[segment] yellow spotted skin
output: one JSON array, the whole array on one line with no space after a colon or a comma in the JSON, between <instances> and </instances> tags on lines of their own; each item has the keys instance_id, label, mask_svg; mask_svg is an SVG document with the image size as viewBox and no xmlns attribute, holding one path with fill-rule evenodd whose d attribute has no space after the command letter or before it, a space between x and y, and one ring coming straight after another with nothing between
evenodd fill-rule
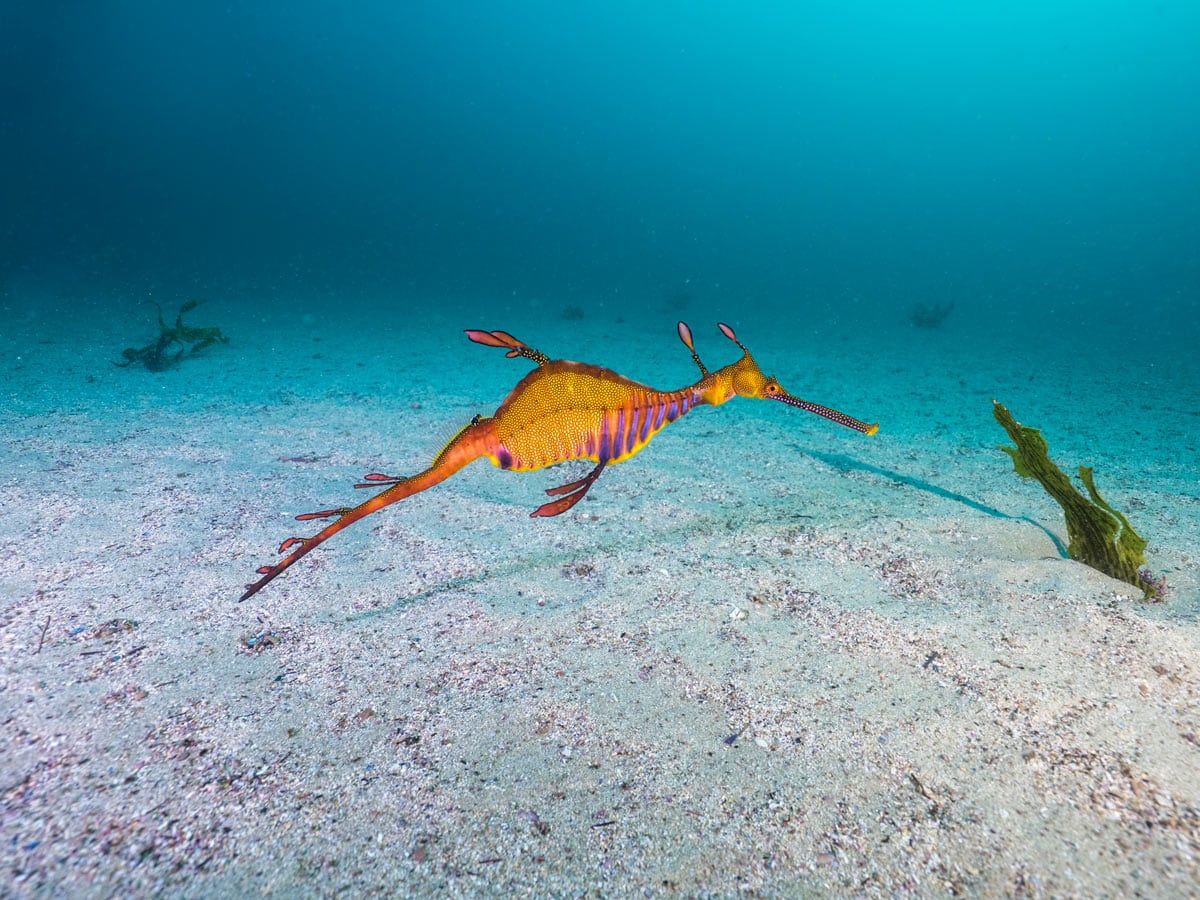
<instances>
[{"instance_id":1,"label":"yellow spotted skin","mask_svg":"<svg viewBox=\"0 0 1200 900\"><path fill-rule=\"evenodd\" d=\"M527 374L493 416L498 447L489 457L496 466L517 471L532 471L572 459L588 459L596 463L615 464L635 456L660 430L696 404L695 390L660 391L631 380L608 369L570 361L554 361Z\"/></svg>"},{"instance_id":2,"label":"yellow spotted skin","mask_svg":"<svg viewBox=\"0 0 1200 900\"><path fill-rule=\"evenodd\" d=\"M548 517L562 514L583 498L606 466L624 461L639 453L660 430L699 405L720 405L737 396L773 400L804 409L871 436L879 427L788 394L773 377L766 376L727 324L717 327L744 352L740 360L709 373L695 351L690 329L680 321L677 332L703 375L696 383L670 392L653 389L600 366L550 358L504 331L468 331L466 336L476 343L505 349L508 356L529 358L538 366L520 381L491 418L477 416L441 449L428 468L410 477L369 473L357 488L385 488L357 506L334 508L295 517L301 521L334 519L312 538L290 537L281 544L282 561L259 568L260 579L248 585L240 600L248 599L301 558L347 526L398 501L433 487L475 460L486 458L500 468L529 472L569 460L588 459L597 464L586 477L545 491L554 499L533 510L532 517Z\"/></svg>"}]
</instances>

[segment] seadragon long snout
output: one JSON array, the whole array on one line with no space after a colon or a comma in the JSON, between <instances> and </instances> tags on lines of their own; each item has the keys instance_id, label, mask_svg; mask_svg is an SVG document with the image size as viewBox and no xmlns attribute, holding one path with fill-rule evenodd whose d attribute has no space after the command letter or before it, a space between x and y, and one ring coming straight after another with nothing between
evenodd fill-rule
<instances>
[{"instance_id":1,"label":"seadragon long snout","mask_svg":"<svg viewBox=\"0 0 1200 900\"><path fill-rule=\"evenodd\" d=\"M879 423L866 423L834 409L804 400L781 391L781 392L769 395L771 399L778 400L788 405L808 411L855 430L869 436L875 435L879 429Z\"/></svg>"}]
</instances>

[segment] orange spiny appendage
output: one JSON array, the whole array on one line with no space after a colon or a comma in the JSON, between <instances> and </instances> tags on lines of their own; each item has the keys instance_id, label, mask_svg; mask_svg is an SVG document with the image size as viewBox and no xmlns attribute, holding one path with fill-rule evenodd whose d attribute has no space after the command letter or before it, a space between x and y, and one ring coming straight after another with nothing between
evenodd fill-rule
<instances>
[{"instance_id":1,"label":"orange spiny appendage","mask_svg":"<svg viewBox=\"0 0 1200 900\"><path fill-rule=\"evenodd\" d=\"M520 471L532 471L572 459L585 459L608 464L621 462L634 456L664 427L703 401L698 390L691 387L676 391L660 391L631 380L602 367L567 361L555 361L530 373L516 387L494 415L498 450L489 456L498 467Z\"/></svg>"},{"instance_id":2,"label":"orange spiny appendage","mask_svg":"<svg viewBox=\"0 0 1200 900\"><path fill-rule=\"evenodd\" d=\"M284 541L279 549L281 553L291 552L277 563L259 568L260 579L247 587L239 602L250 597L304 556L348 526L392 504L436 485L453 475L471 462L482 457L492 457L496 449L494 421L489 419L476 419L457 434L437 456L429 468L409 478L391 478L387 476L367 475L368 481L393 482L390 486L357 506L327 510L295 517L301 521L338 517L313 537L293 537ZM360 486L367 487L374 486L368 483Z\"/></svg>"}]
</instances>

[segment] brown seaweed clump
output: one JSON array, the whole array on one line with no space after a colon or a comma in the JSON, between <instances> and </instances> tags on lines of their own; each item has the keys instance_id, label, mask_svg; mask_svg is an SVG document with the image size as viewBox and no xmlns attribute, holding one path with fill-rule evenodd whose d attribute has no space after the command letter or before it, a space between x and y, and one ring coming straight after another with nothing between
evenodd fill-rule
<instances>
[{"instance_id":1,"label":"brown seaweed clump","mask_svg":"<svg viewBox=\"0 0 1200 900\"><path fill-rule=\"evenodd\" d=\"M1068 557L1141 589L1146 600L1160 597L1165 587L1165 579L1155 579L1145 565L1145 541L1133 528L1126 517L1108 504L1096 490L1091 467L1079 466L1079 476L1090 497L1084 497L1060 468L1049 459L1047 443L1038 429L1020 425L1000 402L994 400L994 416L1015 443L1017 447L999 447L1012 458L1017 475L1035 478L1064 511L1068 536Z\"/></svg>"},{"instance_id":2,"label":"brown seaweed clump","mask_svg":"<svg viewBox=\"0 0 1200 900\"><path fill-rule=\"evenodd\" d=\"M183 324L183 316L205 301L197 299L184 303L179 310L174 326L168 326L163 317L161 308L157 303L160 334L156 341L141 348L128 348L122 351L123 362L113 362L117 367L126 367L140 362L150 371L159 372L172 368L180 363L184 356L191 356L217 342L228 343L227 339L217 327L193 327Z\"/></svg>"}]
</instances>

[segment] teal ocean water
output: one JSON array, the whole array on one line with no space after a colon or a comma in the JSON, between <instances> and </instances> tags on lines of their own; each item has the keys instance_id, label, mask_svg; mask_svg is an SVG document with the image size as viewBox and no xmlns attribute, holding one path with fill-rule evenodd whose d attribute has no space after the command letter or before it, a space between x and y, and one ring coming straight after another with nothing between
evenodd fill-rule
<instances>
[{"instance_id":1,"label":"teal ocean water","mask_svg":"<svg viewBox=\"0 0 1200 900\"><path fill-rule=\"evenodd\" d=\"M3 9L3 289L10 305L38 286L101 305L78 314L115 314L145 299L203 296L271 314L360 297L385 298L411 316L453 306L472 322L507 306L547 305L657 320L660 307L686 304L793 326L839 322L850 336L871 323L904 327L913 305L955 303L952 325L1076 336L1117 331L1144 365L1175 341L1195 338L1198 130L1197 13L1188 4L1050 3L1020 7L946 3L756 4L738 11L721 4L619 4L600 13L537 2L483 9L471 4L227 4L218 11L134 2L80 9L16 2Z\"/></svg>"},{"instance_id":2,"label":"teal ocean water","mask_svg":"<svg viewBox=\"0 0 1200 900\"><path fill-rule=\"evenodd\" d=\"M0 567L3 748L0 894L404 890L415 894L578 895L1181 895L1200 877L1200 784L1195 776L1200 535L1200 7L1174 0L1152 3L407 3L45 4L0 5ZM598 364L659 389L689 386L699 375L675 328L684 320L710 370L740 357L716 325L723 321L788 392L881 426L869 437L798 409L746 399L689 412L631 460L608 467L580 506L556 519L530 519L550 488L585 477L587 462L517 474L480 463L332 538L242 605L236 600L283 541L321 528L292 516L359 502L365 473L416 474L473 415L490 416L532 365L468 341L463 329L505 330L550 356ZM1160 602L1067 558L1063 513L1038 485L1014 475L992 400L1043 433L1063 470L1093 466L1099 490L1145 537L1148 572L1169 586Z\"/></svg>"}]
</instances>

